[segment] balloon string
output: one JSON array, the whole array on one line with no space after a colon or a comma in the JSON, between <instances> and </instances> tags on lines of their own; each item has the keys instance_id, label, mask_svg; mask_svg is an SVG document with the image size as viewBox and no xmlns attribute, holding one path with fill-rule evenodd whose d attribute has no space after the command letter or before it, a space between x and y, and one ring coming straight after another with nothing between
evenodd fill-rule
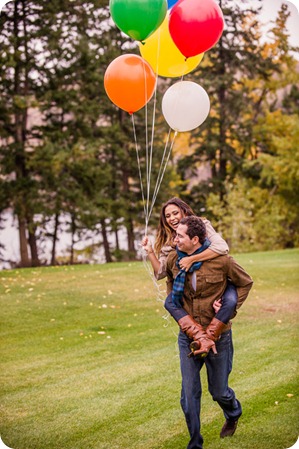
<instances>
[{"instance_id":1,"label":"balloon string","mask_svg":"<svg viewBox=\"0 0 299 449\"><path fill-rule=\"evenodd\" d=\"M161 175L162 170L163 162L164 161L167 148L169 141L171 130L170 128L169 130L166 143L164 147L163 155L162 156L158 174L157 176L156 183L153 195L153 198L151 210L150 212L152 212L153 206L153 202L155 202L158 192L158 188L159 182Z\"/></svg>"},{"instance_id":2,"label":"balloon string","mask_svg":"<svg viewBox=\"0 0 299 449\"><path fill-rule=\"evenodd\" d=\"M156 84L154 94L154 103L153 107L152 124L151 140L150 153L150 161L149 172L151 175L152 168L153 150L154 139L155 127L156 106L156 101L157 87L157 77L156 80ZM150 181L150 178L149 179Z\"/></svg>"},{"instance_id":3,"label":"balloon string","mask_svg":"<svg viewBox=\"0 0 299 449\"><path fill-rule=\"evenodd\" d=\"M150 191L151 176L152 170L153 148L154 141L155 127L156 106L157 98L157 93L158 75L156 75L156 79L154 93L154 102L153 106L152 123L151 141L150 148L150 153L148 170L149 174L148 179L148 197L149 199ZM161 31L159 28L158 33L158 44L157 48L156 69L156 74L158 74L159 59L160 45L160 39ZM153 208L153 200L155 192L154 193L152 198L152 202L150 211L147 216L148 220L148 222ZM157 187L157 182L156 185ZM155 189L156 191L156 186Z\"/></svg>"},{"instance_id":4,"label":"balloon string","mask_svg":"<svg viewBox=\"0 0 299 449\"><path fill-rule=\"evenodd\" d=\"M146 207L145 221L146 227L147 230L148 223L148 219L149 201L149 189L150 181L149 176L150 178L149 171L149 164L148 143L148 111L147 104L146 102L145 109L145 138L146 158ZM145 82L145 96L147 99L147 90L146 81ZM144 71L144 80L146 80L146 77L145 68Z\"/></svg>"},{"instance_id":5,"label":"balloon string","mask_svg":"<svg viewBox=\"0 0 299 449\"><path fill-rule=\"evenodd\" d=\"M135 124L134 119L134 114L132 114L132 120L135 144L139 177L142 197L145 219L145 236L147 233L149 221L166 169L177 133L176 130L172 142L168 150L167 149L170 137L171 129L169 131L162 158L151 202L151 206L149 206L150 200L150 192L152 168L154 135L155 129L156 103L157 99L157 87L158 75L156 78L154 93L154 101L152 121L152 128L151 135L150 148L149 150L148 127L148 107L146 101L145 108L145 129L146 127L145 138L146 152L145 156L146 170L146 199L145 197L139 153L137 141ZM158 73L158 63L159 59L158 57L160 46L160 30L159 35L157 53L156 73ZM145 65L143 65L144 74L145 100L147 97L147 93L146 76Z\"/></svg>"},{"instance_id":6,"label":"balloon string","mask_svg":"<svg viewBox=\"0 0 299 449\"><path fill-rule=\"evenodd\" d=\"M150 217L160 188L168 163L170 155L172 151L174 143L174 141L177 135L177 131L175 131L171 144L169 148L165 162L164 162L166 151L167 146L168 144L171 131L171 129L170 128L168 135L167 141L165 147L164 146L164 151L162 159L160 166L159 172L156 183L155 190L152 201L151 209L150 210L149 217ZM164 163L164 167L162 173L161 172L163 163Z\"/></svg>"},{"instance_id":7,"label":"balloon string","mask_svg":"<svg viewBox=\"0 0 299 449\"><path fill-rule=\"evenodd\" d=\"M147 230L147 222L148 224L147 212L145 206L145 200L143 186L141 171L141 166L140 162L138 146L137 141L135 124L134 119L134 114L131 114L132 118L132 123L134 136L135 146L136 151L137 161L139 176L141 191L143 204L145 217L146 221L146 232Z\"/></svg>"},{"instance_id":8,"label":"balloon string","mask_svg":"<svg viewBox=\"0 0 299 449\"><path fill-rule=\"evenodd\" d=\"M147 177L148 182L147 186L148 198L147 206L148 208L149 206L150 191L151 179L152 170L153 150L154 139L155 129L155 122L156 110L157 88L158 76L156 75L154 94L154 102L153 106L152 123L151 139L150 148L150 152L148 164L148 179ZM159 33L158 40L157 52L156 67L156 74L158 74L158 65L159 59L158 57L160 49L160 36L161 32L159 28L158 35ZM150 214L147 208L147 219L149 222ZM146 119L146 128L147 126L147 117ZM148 222L146 223L146 227L147 229ZM152 211L152 206L151 209Z\"/></svg>"},{"instance_id":9,"label":"balloon string","mask_svg":"<svg viewBox=\"0 0 299 449\"><path fill-rule=\"evenodd\" d=\"M146 211L145 216L145 220L146 230L148 226L149 216L148 212L149 212L150 190L151 176L152 154L152 144L151 146L151 150L149 155L148 124L148 114L147 95L146 72L145 68L145 64L143 64L144 78L145 103L145 136L146 158L146 204L145 209ZM156 90L156 86L155 84L155 88ZM153 141L153 136L152 139Z\"/></svg>"},{"instance_id":10,"label":"balloon string","mask_svg":"<svg viewBox=\"0 0 299 449\"><path fill-rule=\"evenodd\" d=\"M157 83L157 76L156 78L156 84L154 94L154 103L153 107L152 124L151 142L150 151L150 158L149 173L151 174L152 169L153 151L154 138L155 128L155 121L156 111L156 107ZM148 215L148 220L149 220L151 213L150 211ZM151 204L151 212L153 206ZM149 180L150 182L150 178L149 176Z\"/></svg>"}]
</instances>

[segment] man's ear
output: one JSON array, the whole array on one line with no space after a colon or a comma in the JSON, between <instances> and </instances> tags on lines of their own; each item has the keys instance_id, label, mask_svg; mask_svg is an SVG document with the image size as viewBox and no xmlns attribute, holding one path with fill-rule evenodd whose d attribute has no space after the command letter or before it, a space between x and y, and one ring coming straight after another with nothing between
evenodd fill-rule
<instances>
[{"instance_id":1,"label":"man's ear","mask_svg":"<svg viewBox=\"0 0 299 449\"><path fill-rule=\"evenodd\" d=\"M199 242L199 237L198 236L194 236L192 239L192 242L195 247Z\"/></svg>"}]
</instances>

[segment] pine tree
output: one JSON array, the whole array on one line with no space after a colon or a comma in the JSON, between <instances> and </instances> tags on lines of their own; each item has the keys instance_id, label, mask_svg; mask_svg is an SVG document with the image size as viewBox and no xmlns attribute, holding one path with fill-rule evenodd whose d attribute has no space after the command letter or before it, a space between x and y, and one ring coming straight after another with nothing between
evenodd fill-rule
<instances>
[{"instance_id":1,"label":"pine tree","mask_svg":"<svg viewBox=\"0 0 299 449\"><path fill-rule=\"evenodd\" d=\"M231 240L232 250L250 250L253 244L255 249L265 250L293 246L298 243L298 217L297 206L299 194L298 189L298 118L296 106L296 87L299 77L296 61L293 56L294 49L289 45L286 29L286 21L289 15L287 7L283 5L271 30L267 42L261 42L259 53L264 60L263 70L258 70L254 79L242 77L247 100L248 114L247 120L243 122L248 130L248 157L244 159L237 174L226 179L223 200L215 194L209 194L208 207L214 215L223 231ZM246 147L241 140L237 140L240 151ZM271 223L271 230L266 226L265 219ZM246 231L248 236L246 241Z\"/></svg>"},{"instance_id":2,"label":"pine tree","mask_svg":"<svg viewBox=\"0 0 299 449\"><path fill-rule=\"evenodd\" d=\"M197 209L205 206L205 202L210 192L218 192L221 198L225 194L224 182L228 177L232 178L240 168L244 159L251 157L252 147L252 129L254 116L258 111L260 98L253 97L251 84L255 82L256 76L260 79L267 79L273 71L278 71L279 67L271 59L262 57L261 52L261 32L258 20L258 9L246 8L229 0L221 0L219 4L223 12L226 26L219 42L205 54L204 59L195 72L191 74L193 80L202 85L208 93L211 103L210 116L197 132L192 133L190 144L195 152L185 160L180 161L181 171L185 170L186 165L195 168L204 161L209 161L212 173L212 178L205 182L201 183L190 192L190 201L197 204Z\"/></svg>"},{"instance_id":3,"label":"pine tree","mask_svg":"<svg viewBox=\"0 0 299 449\"><path fill-rule=\"evenodd\" d=\"M136 46L111 23L107 0L73 1L71 9L69 1L18 0L15 4L9 3L1 16L1 45L1 76L4 81L1 87L2 98L0 103L2 144L1 161L3 190L5 194L1 202L1 211L10 206L19 218L19 228L21 247L21 265L26 266L39 263L38 256L39 243L47 236L48 223L54 223L51 237L53 242L51 261L55 263L55 253L62 218L69 217L69 231L72 236L71 259L74 260L74 244L90 230L101 234L107 262L112 260L108 239L109 233L114 233L118 242L118 228L123 225L127 228L128 253L135 258L135 227L143 222L141 193L132 126L129 115L112 104L105 92L103 82L105 70L113 59L125 51L137 52ZM136 134L144 140L144 117L143 112L136 114ZM153 172L158 170L158 155L154 152ZM144 165L145 151L142 147L141 162ZM31 251L28 255L28 241Z\"/></svg>"}]
</instances>

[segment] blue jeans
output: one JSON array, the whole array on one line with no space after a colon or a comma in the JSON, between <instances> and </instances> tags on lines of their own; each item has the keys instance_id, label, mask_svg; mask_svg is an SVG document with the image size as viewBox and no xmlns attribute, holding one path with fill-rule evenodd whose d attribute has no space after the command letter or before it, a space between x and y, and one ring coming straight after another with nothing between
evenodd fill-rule
<instances>
[{"instance_id":1,"label":"blue jeans","mask_svg":"<svg viewBox=\"0 0 299 449\"><path fill-rule=\"evenodd\" d=\"M222 304L220 309L215 316L218 320L226 324L228 323L230 319L234 316L238 298L236 288L229 280L227 286L224 293L222 297ZM170 293L167 297L164 304L165 309L169 312L172 317L177 321L188 314L183 307L178 307L173 304L172 299L172 294Z\"/></svg>"},{"instance_id":2,"label":"blue jeans","mask_svg":"<svg viewBox=\"0 0 299 449\"><path fill-rule=\"evenodd\" d=\"M236 399L234 391L228 385L228 381L229 375L232 369L233 353L232 334L230 330L221 335L220 340L216 342L217 355L210 351L206 358L194 357L188 358L191 341L181 330L178 337L178 341L180 353L180 362L182 378L181 405L186 421L190 436L190 440L187 449L202 449L203 439L200 430L200 413L202 389L201 385L200 372L203 365L206 365L208 381L208 388L213 400L217 402L222 409L226 419L236 420L241 416L242 410L240 402Z\"/></svg>"}]
</instances>

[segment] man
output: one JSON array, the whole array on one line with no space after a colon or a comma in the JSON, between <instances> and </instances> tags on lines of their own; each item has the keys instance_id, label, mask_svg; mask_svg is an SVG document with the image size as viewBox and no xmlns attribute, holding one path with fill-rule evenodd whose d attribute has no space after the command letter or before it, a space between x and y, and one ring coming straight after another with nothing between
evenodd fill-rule
<instances>
[{"instance_id":1,"label":"man","mask_svg":"<svg viewBox=\"0 0 299 449\"><path fill-rule=\"evenodd\" d=\"M202 390L201 391L200 371L204 363L207 369L209 392L222 409L226 420L219 437L232 436L236 429L238 420L242 413L241 403L237 400L234 392L228 385L228 380L232 367L233 349L231 331L231 323L223 322L216 318L213 306L214 301L222 297L229 278L236 287L238 296L236 310L240 307L247 297L253 283L252 279L236 261L230 256L226 255L204 262L200 269L185 273L185 280L182 286L176 284L182 284L182 279L178 280L181 274L177 261L179 256L176 252L171 252L167 261L168 293L173 289L178 294L180 287L182 291L183 308L188 312L188 316L181 318L178 322L181 328L178 338L182 379L181 404L186 420L190 436L190 440L187 449L203 449L203 440L200 430L200 405ZM184 218L180 221L175 239L177 250L181 258L183 253L187 256L197 251L206 240L206 232L204 224L200 218L193 216Z\"/></svg>"}]
</instances>

